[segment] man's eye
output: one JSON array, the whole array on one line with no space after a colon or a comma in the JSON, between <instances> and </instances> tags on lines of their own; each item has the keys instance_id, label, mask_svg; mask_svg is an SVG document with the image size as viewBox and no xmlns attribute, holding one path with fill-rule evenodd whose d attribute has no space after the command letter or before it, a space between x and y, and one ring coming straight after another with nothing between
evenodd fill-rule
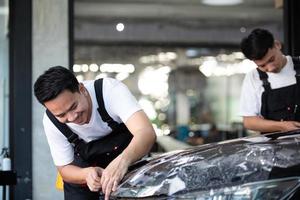
<instances>
[{"instance_id":1,"label":"man's eye","mask_svg":"<svg viewBox=\"0 0 300 200\"><path fill-rule=\"evenodd\" d=\"M263 69L264 69L266 65L261 65L260 68Z\"/></svg>"},{"instance_id":2,"label":"man's eye","mask_svg":"<svg viewBox=\"0 0 300 200\"><path fill-rule=\"evenodd\" d=\"M77 104L73 106L72 107L70 110L75 110L77 108Z\"/></svg>"}]
</instances>

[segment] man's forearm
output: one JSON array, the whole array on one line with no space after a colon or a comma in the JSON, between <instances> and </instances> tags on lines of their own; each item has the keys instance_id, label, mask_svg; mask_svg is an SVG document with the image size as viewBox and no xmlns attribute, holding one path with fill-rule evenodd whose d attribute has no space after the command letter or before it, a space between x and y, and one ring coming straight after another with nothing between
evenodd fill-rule
<instances>
[{"instance_id":1,"label":"man's forearm","mask_svg":"<svg viewBox=\"0 0 300 200\"><path fill-rule=\"evenodd\" d=\"M136 161L148 153L153 145L156 139L156 136L152 128L152 126L150 130L144 130L134 136L131 142L121 155L121 158L126 160L127 161L129 165Z\"/></svg>"},{"instance_id":2,"label":"man's forearm","mask_svg":"<svg viewBox=\"0 0 300 200\"><path fill-rule=\"evenodd\" d=\"M67 165L63 166L58 166L57 168L62 177L64 181L71 183L78 184L86 184L86 178L89 168L82 168L72 165Z\"/></svg>"},{"instance_id":3,"label":"man's forearm","mask_svg":"<svg viewBox=\"0 0 300 200\"><path fill-rule=\"evenodd\" d=\"M255 131L264 132L274 132L285 131L285 124L286 122L270 120L265 119L259 116L252 116L248 117L243 117L243 120L245 128L248 129Z\"/></svg>"}]
</instances>

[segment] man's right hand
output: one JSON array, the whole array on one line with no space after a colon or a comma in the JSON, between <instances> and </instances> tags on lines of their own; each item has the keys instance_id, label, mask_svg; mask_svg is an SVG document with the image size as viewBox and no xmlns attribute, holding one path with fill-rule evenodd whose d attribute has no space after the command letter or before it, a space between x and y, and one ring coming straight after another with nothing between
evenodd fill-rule
<instances>
[{"instance_id":1,"label":"man's right hand","mask_svg":"<svg viewBox=\"0 0 300 200\"><path fill-rule=\"evenodd\" d=\"M300 122L294 121L283 121L281 122L282 126L282 131L290 131L298 129L300 129Z\"/></svg>"},{"instance_id":2,"label":"man's right hand","mask_svg":"<svg viewBox=\"0 0 300 200\"><path fill-rule=\"evenodd\" d=\"M101 185L101 177L103 169L99 167L89 167L85 169L86 171L86 181L87 185L91 191L96 192L100 190L102 186Z\"/></svg>"},{"instance_id":3,"label":"man's right hand","mask_svg":"<svg viewBox=\"0 0 300 200\"><path fill-rule=\"evenodd\" d=\"M300 122L294 121L277 121L264 119L263 117L259 116L244 116L243 118L244 126L247 130L248 129L261 132L281 132L292 131L298 129L300 129Z\"/></svg>"}]
</instances>

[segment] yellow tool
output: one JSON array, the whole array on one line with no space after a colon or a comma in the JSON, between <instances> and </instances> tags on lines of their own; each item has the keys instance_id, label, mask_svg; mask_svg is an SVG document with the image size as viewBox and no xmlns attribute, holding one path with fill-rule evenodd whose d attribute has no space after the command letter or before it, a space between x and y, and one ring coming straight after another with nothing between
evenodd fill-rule
<instances>
[{"instance_id":1,"label":"yellow tool","mask_svg":"<svg viewBox=\"0 0 300 200\"><path fill-rule=\"evenodd\" d=\"M56 184L56 188L59 190L63 191L63 181L62 177L58 171L57 173Z\"/></svg>"}]
</instances>

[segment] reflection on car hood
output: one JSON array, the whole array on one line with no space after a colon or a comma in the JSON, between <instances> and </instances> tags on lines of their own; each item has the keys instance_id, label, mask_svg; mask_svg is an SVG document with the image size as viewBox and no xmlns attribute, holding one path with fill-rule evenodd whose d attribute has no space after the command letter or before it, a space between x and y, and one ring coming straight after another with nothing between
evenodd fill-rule
<instances>
[{"instance_id":1,"label":"reflection on car hood","mask_svg":"<svg viewBox=\"0 0 300 200\"><path fill-rule=\"evenodd\" d=\"M215 194L230 193L242 192L239 189L251 187L253 191L261 182L265 187L267 183L274 186L274 182L281 188L283 182L286 189L284 194L292 191L299 186L300 166L300 137L296 135L286 138L278 138L274 139L264 136L251 137L210 144L179 152L168 154L152 160L145 165L127 174L119 188L113 195L117 197L129 197L172 196L182 197L184 199L191 195L202 196ZM291 177L288 182L286 186L286 177ZM252 182L257 182L253 186Z\"/></svg>"}]
</instances>

